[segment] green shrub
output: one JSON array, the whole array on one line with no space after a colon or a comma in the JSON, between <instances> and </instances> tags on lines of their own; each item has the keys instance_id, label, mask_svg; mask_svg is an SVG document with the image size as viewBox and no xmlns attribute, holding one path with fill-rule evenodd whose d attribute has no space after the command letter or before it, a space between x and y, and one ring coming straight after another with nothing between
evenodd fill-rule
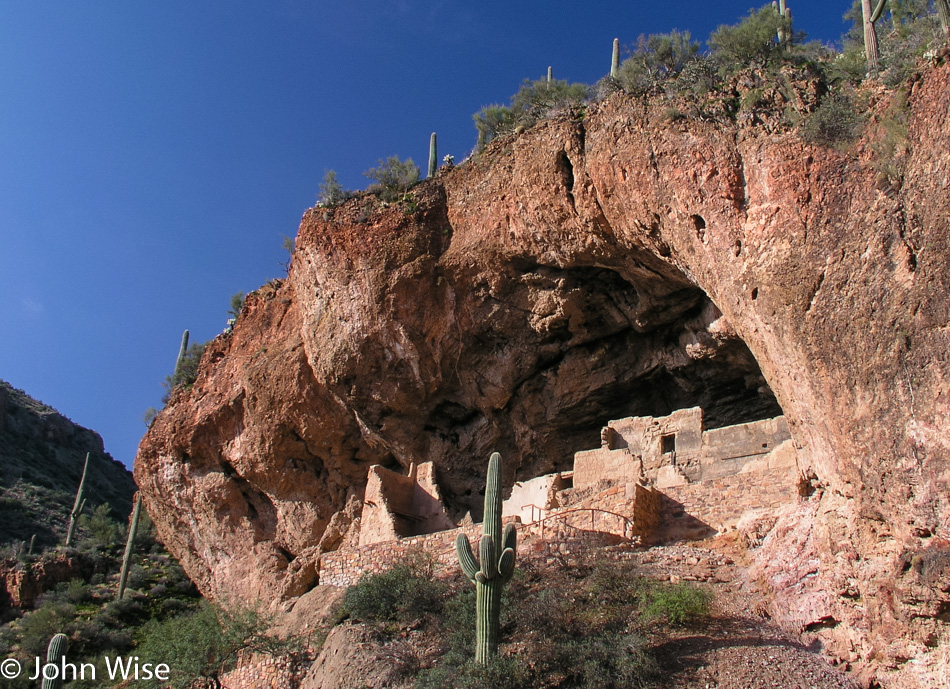
<instances>
[{"instance_id":1,"label":"green shrub","mask_svg":"<svg viewBox=\"0 0 950 689\"><path fill-rule=\"evenodd\" d=\"M564 646L564 668L572 677L569 685L589 689L636 689L652 685L659 675L659 667L654 657L650 654L645 640L638 635L630 634L626 635L606 633L580 638Z\"/></svg>"},{"instance_id":2,"label":"green shrub","mask_svg":"<svg viewBox=\"0 0 950 689\"><path fill-rule=\"evenodd\" d=\"M368 188L373 193L378 193L383 200L394 201L404 198L412 185L419 181L420 175L420 169L410 158L404 161L397 156L391 156L385 160L379 159L378 166L363 173L367 177L376 182Z\"/></svg>"},{"instance_id":3,"label":"green shrub","mask_svg":"<svg viewBox=\"0 0 950 689\"><path fill-rule=\"evenodd\" d=\"M339 182L337 173L333 170L327 170L324 175L323 179L319 185L318 204L325 207L333 207L341 203L351 197L352 193L346 190Z\"/></svg>"},{"instance_id":4,"label":"green shrub","mask_svg":"<svg viewBox=\"0 0 950 689\"><path fill-rule=\"evenodd\" d=\"M702 621L709 615L709 608L712 598L711 593L686 582L682 582L675 584L661 584L652 589L649 593L644 611L645 616L652 619L661 619L672 626L686 626Z\"/></svg>"},{"instance_id":5,"label":"green shrub","mask_svg":"<svg viewBox=\"0 0 950 689\"><path fill-rule=\"evenodd\" d=\"M167 404L170 399L171 391L177 387L189 388L195 381L197 377L200 361L206 347L207 343L193 343L188 348L177 370L172 375L167 376L163 386L167 390L162 400Z\"/></svg>"},{"instance_id":6,"label":"green shrub","mask_svg":"<svg viewBox=\"0 0 950 689\"><path fill-rule=\"evenodd\" d=\"M30 656L45 656L47 646L50 640L55 634L60 632L69 634L73 627L76 616L76 609L74 605L60 601L52 600L43 604L37 609L23 617L19 622L20 640L20 645L23 652Z\"/></svg>"},{"instance_id":7,"label":"green shrub","mask_svg":"<svg viewBox=\"0 0 950 689\"><path fill-rule=\"evenodd\" d=\"M348 588L343 599L342 614L358 621L409 623L428 614L438 613L442 607L442 597L445 591L445 586L411 565L399 565L389 570L376 574L363 575L356 584Z\"/></svg>"},{"instance_id":8,"label":"green shrub","mask_svg":"<svg viewBox=\"0 0 950 689\"><path fill-rule=\"evenodd\" d=\"M97 548L108 549L121 544L124 530L122 526L111 517L111 506L107 503L102 503L95 508L91 515L85 515L80 516L78 524L80 531L85 535L78 544L81 549L93 549Z\"/></svg>"},{"instance_id":9,"label":"green shrub","mask_svg":"<svg viewBox=\"0 0 950 689\"><path fill-rule=\"evenodd\" d=\"M835 92L826 96L815 111L806 118L802 126L802 138L809 143L827 146L852 143L860 134L863 124L863 119L857 110L852 99L846 92Z\"/></svg>"},{"instance_id":10,"label":"green shrub","mask_svg":"<svg viewBox=\"0 0 950 689\"><path fill-rule=\"evenodd\" d=\"M199 680L210 681L213 686L220 686L220 675L233 668L240 652L247 651L270 656L294 655L299 649L296 639L282 640L266 633L271 621L253 609L239 608L227 610L204 602L197 611L168 619L162 622L151 621L144 626L136 652L144 662L165 663L171 666L170 682L141 681L137 684L149 688L170 686L174 689L187 689Z\"/></svg>"},{"instance_id":11,"label":"green shrub","mask_svg":"<svg viewBox=\"0 0 950 689\"><path fill-rule=\"evenodd\" d=\"M675 30L667 34L657 34L647 37L640 35L637 46L632 55L621 63L616 79L627 93L647 93L663 82L678 76L691 61L698 59L699 43L692 40L690 31L680 32Z\"/></svg>"},{"instance_id":12,"label":"green shrub","mask_svg":"<svg viewBox=\"0 0 950 689\"><path fill-rule=\"evenodd\" d=\"M512 96L510 107L519 125L527 127L556 112L578 106L586 100L589 89L587 85L579 83L570 84L564 80L552 80L540 79L533 82L526 79L517 93Z\"/></svg>"},{"instance_id":13,"label":"green shrub","mask_svg":"<svg viewBox=\"0 0 950 689\"><path fill-rule=\"evenodd\" d=\"M514 657L496 656L486 663L476 663L470 660L462 660L461 656L451 655L443 657L441 664L437 667L423 671L416 678L414 689L443 689L448 686L457 689L532 689L537 686L532 673Z\"/></svg>"},{"instance_id":14,"label":"green shrub","mask_svg":"<svg viewBox=\"0 0 950 689\"><path fill-rule=\"evenodd\" d=\"M790 21L779 15L771 5L767 5L757 10L750 10L750 14L737 25L722 25L709 38L707 42L713 54L728 71L735 71L749 66L761 68L775 63L785 52L784 48L777 39L778 31L791 31Z\"/></svg>"},{"instance_id":15,"label":"green shrub","mask_svg":"<svg viewBox=\"0 0 950 689\"><path fill-rule=\"evenodd\" d=\"M494 104L484 107L472 116L478 135L478 139L476 148L480 150L495 137L509 133L517 127L517 119L512 109L501 105Z\"/></svg>"},{"instance_id":16,"label":"green shrub","mask_svg":"<svg viewBox=\"0 0 950 689\"><path fill-rule=\"evenodd\" d=\"M490 105L483 108L473 116L478 136L477 149L481 150L487 143L497 136L509 133L520 127L530 127L540 120L557 112L580 106L588 98L590 88L586 85L579 83L570 84L566 81L541 79L532 82L526 79L510 101L510 106Z\"/></svg>"},{"instance_id":17,"label":"green shrub","mask_svg":"<svg viewBox=\"0 0 950 689\"><path fill-rule=\"evenodd\" d=\"M230 306L228 311L228 315L235 320L239 317L243 309L245 297L245 292L239 292L232 294L230 298Z\"/></svg>"}]
</instances>

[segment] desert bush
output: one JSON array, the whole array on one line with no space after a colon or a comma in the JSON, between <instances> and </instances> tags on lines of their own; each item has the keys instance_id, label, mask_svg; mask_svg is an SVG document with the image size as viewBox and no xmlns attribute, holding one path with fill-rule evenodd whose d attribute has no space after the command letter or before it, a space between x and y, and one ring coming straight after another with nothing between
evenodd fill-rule
<instances>
[{"instance_id":1,"label":"desert bush","mask_svg":"<svg viewBox=\"0 0 950 689\"><path fill-rule=\"evenodd\" d=\"M579 83L570 84L566 81L541 79L534 81L526 79L517 92L511 98L509 106L493 105L486 106L473 115L478 136L477 149L481 150L487 143L497 136L509 133L520 127L530 127L540 120L559 111L568 110L579 106L588 98L589 86Z\"/></svg>"},{"instance_id":2,"label":"desert bush","mask_svg":"<svg viewBox=\"0 0 950 689\"><path fill-rule=\"evenodd\" d=\"M420 180L420 168L409 158L404 161L397 156L391 156L385 160L379 159L377 167L369 169L362 174L376 182L368 188L373 193L379 194L382 199L388 201L395 201L405 197L410 187Z\"/></svg>"},{"instance_id":3,"label":"desert bush","mask_svg":"<svg viewBox=\"0 0 950 689\"><path fill-rule=\"evenodd\" d=\"M478 664L471 660L463 661L459 656L447 656L439 666L422 672L416 678L414 689L442 689L447 686L456 689L532 689L537 686L532 672L513 657L499 656L484 664Z\"/></svg>"},{"instance_id":4,"label":"desert bush","mask_svg":"<svg viewBox=\"0 0 950 689\"><path fill-rule=\"evenodd\" d=\"M552 80L540 79L532 82L526 79L522 84L517 93L512 96L510 106L519 125L527 127L532 125L539 120L549 116L557 111L571 108L580 105L587 97L589 89L587 85L579 83L571 84L564 80Z\"/></svg>"},{"instance_id":5,"label":"desert bush","mask_svg":"<svg viewBox=\"0 0 950 689\"><path fill-rule=\"evenodd\" d=\"M203 602L198 610L159 622L152 620L143 627L136 651L143 661L155 663L163 662L171 665L170 682L140 681L140 685L150 689L169 686L175 689L189 689L197 681L210 682L212 686L220 686L220 675L234 667L240 653L246 651L269 656L293 655L300 650L298 640L292 638L284 640L267 633L271 620L250 607L226 609Z\"/></svg>"},{"instance_id":6,"label":"desert bush","mask_svg":"<svg viewBox=\"0 0 950 689\"><path fill-rule=\"evenodd\" d=\"M763 68L775 63L786 51L777 39L778 31L790 31L790 22L779 14L770 4L757 10L753 10L737 25L723 25L711 34L707 42L713 53L727 71L735 71L747 67Z\"/></svg>"},{"instance_id":7,"label":"desert bush","mask_svg":"<svg viewBox=\"0 0 950 689\"><path fill-rule=\"evenodd\" d=\"M621 63L616 79L626 92L639 94L649 92L663 82L677 77L691 61L698 59L699 43L693 40L689 31L674 31L667 34L641 35L631 56Z\"/></svg>"},{"instance_id":8,"label":"desert bush","mask_svg":"<svg viewBox=\"0 0 950 689\"><path fill-rule=\"evenodd\" d=\"M481 108L473 117L478 136L476 148L480 150L495 137L509 133L517 127L517 119L512 109L501 105L494 104Z\"/></svg>"},{"instance_id":9,"label":"desert bush","mask_svg":"<svg viewBox=\"0 0 950 689\"><path fill-rule=\"evenodd\" d=\"M816 110L807 117L802 126L802 138L809 143L827 146L852 143L860 134L863 123L863 119L855 106L851 96L845 92L838 91L827 95L821 102Z\"/></svg>"},{"instance_id":10,"label":"desert bush","mask_svg":"<svg viewBox=\"0 0 950 689\"><path fill-rule=\"evenodd\" d=\"M333 170L327 170L318 188L319 192L317 196L318 204L325 207L332 207L338 205L352 196L352 193L346 190L339 181L337 173Z\"/></svg>"},{"instance_id":11,"label":"desert bush","mask_svg":"<svg viewBox=\"0 0 950 689\"><path fill-rule=\"evenodd\" d=\"M188 348L182 360L181 364L173 374L167 377L163 385L167 391L163 397L163 402L168 403L170 399L171 391L179 386L187 388L191 386L195 381L197 377L200 361L206 347L207 343L193 343Z\"/></svg>"},{"instance_id":12,"label":"desert bush","mask_svg":"<svg viewBox=\"0 0 950 689\"><path fill-rule=\"evenodd\" d=\"M109 549L122 543L124 528L111 517L112 509L108 503L102 503L93 510L92 514L80 516L78 526L84 536L77 545L82 549Z\"/></svg>"},{"instance_id":13,"label":"desert bush","mask_svg":"<svg viewBox=\"0 0 950 689\"><path fill-rule=\"evenodd\" d=\"M635 689L651 686L659 676L659 667L654 657L650 654L647 644L643 638L634 634L603 633L578 638L564 645L562 667L568 674L568 680L563 686L591 689Z\"/></svg>"},{"instance_id":14,"label":"desert bush","mask_svg":"<svg viewBox=\"0 0 950 689\"><path fill-rule=\"evenodd\" d=\"M76 617L76 609L74 605L60 601L47 601L37 609L21 618L19 623L20 645L23 652L29 656L45 656L47 646L51 638L58 633L70 634L73 628Z\"/></svg>"},{"instance_id":15,"label":"desert bush","mask_svg":"<svg viewBox=\"0 0 950 689\"><path fill-rule=\"evenodd\" d=\"M697 623L708 617L712 594L696 586L683 582L675 584L660 584L652 588L647 595L646 604L643 611L645 616L651 619L661 619L671 626L685 626Z\"/></svg>"},{"instance_id":16,"label":"desert bush","mask_svg":"<svg viewBox=\"0 0 950 689\"><path fill-rule=\"evenodd\" d=\"M343 598L342 614L355 620L371 622L390 622L409 623L428 614L438 613L442 607L442 597L445 590L444 584L425 575L417 568L407 565L399 565L378 574L363 575L355 584L348 588Z\"/></svg>"}]
</instances>

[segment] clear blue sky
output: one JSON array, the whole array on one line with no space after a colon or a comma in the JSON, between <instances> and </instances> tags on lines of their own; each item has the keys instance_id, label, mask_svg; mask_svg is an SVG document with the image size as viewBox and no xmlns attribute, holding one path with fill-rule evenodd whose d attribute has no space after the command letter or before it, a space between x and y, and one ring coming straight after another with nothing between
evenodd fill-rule
<instances>
[{"instance_id":1,"label":"clear blue sky","mask_svg":"<svg viewBox=\"0 0 950 689\"><path fill-rule=\"evenodd\" d=\"M312 204L325 170L334 168L347 189L367 186L362 173L386 156L411 157L424 168L430 131L439 133L439 154L464 158L476 143L471 114L491 102L505 103L525 77L540 78L551 64L556 78L592 83L608 71L612 38L631 45L638 35L688 29L701 40L720 24L737 22L755 4L747 0L640 2L353 0L338 3L297 0L56 0L0 0L0 377L103 435L107 452L130 466L145 426L141 416L148 406L161 407L161 382L173 367L182 330L190 329L193 341L209 340L225 327L230 294L250 291L283 272L282 235L295 236L301 214ZM797 29L830 43L841 36L850 1L789 0Z\"/></svg>"}]
</instances>

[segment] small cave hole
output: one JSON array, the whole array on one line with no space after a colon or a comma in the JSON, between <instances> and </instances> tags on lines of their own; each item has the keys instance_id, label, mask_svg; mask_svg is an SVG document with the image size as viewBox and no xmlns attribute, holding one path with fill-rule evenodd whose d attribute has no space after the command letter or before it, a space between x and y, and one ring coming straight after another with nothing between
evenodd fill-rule
<instances>
[{"instance_id":1,"label":"small cave hole","mask_svg":"<svg viewBox=\"0 0 950 689\"><path fill-rule=\"evenodd\" d=\"M558 154L557 167L560 173L565 187L570 194L573 190L574 180L573 166L566 152L562 151Z\"/></svg>"},{"instance_id":2,"label":"small cave hole","mask_svg":"<svg viewBox=\"0 0 950 689\"><path fill-rule=\"evenodd\" d=\"M752 300L756 300L758 296L758 289L757 287L753 289L751 293L751 298Z\"/></svg>"},{"instance_id":3,"label":"small cave hole","mask_svg":"<svg viewBox=\"0 0 950 689\"><path fill-rule=\"evenodd\" d=\"M707 224L704 218L696 213L690 216L697 238L705 244L706 243L705 232Z\"/></svg>"},{"instance_id":4,"label":"small cave hole","mask_svg":"<svg viewBox=\"0 0 950 689\"><path fill-rule=\"evenodd\" d=\"M740 256L742 249L742 241L737 239L734 245L734 254L736 257Z\"/></svg>"}]
</instances>

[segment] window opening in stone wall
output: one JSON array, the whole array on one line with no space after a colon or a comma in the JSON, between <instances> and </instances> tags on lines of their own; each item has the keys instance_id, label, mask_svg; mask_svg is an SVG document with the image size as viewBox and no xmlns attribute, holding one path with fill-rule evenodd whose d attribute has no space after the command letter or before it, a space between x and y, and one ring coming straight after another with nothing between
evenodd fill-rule
<instances>
[{"instance_id":1,"label":"window opening in stone wall","mask_svg":"<svg viewBox=\"0 0 950 689\"><path fill-rule=\"evenodd\" d=\"M670 434L661 436L661 453L665 454L675 452L676 448L675 439L675 434Z\"/></svg>"}]
</instances>

